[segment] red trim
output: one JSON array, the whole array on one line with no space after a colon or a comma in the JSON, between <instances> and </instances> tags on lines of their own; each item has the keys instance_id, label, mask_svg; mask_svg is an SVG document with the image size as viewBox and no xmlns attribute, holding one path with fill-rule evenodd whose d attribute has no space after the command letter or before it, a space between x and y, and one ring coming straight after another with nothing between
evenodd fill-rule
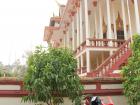
<instances>
[{"instance_id":1,"label":"red trim","mask_svg":"<svg viewBox=\"0 0 140 105\"><path fill-rule=\"evenodd\" d=\"M85 90L81 93L86 94L90 94L102 96L111 95L111 96L114 95L123 95L123 90L121 89L104 89L100 90ZM18 97L27 96L28 94L28 92L26 91L10 90L3 90L1 91L0 92L0 97Z\"/></svg>"},{"instance_id":2,"label":"red trim","mask_svg":"<svg viewBox=\"0 0 140 105\"><path fill-rule=\"evenodd\" d=\"M81 80L81 83L84 85L92 84L96 85L97 88L95 89L89 90L85 90L84 89L83 94L91 94L104 96L105 95L123 95L123 90L121 89L101 89L101 85L104 84L121 84L122 82L122 80L121 79L117 80L111 80L105 79L107 80L103 79L105 80L101 79L96 80L92 79L87 80L89 79L85 80ZM0 85L19 85L21 86L21 90L0 90L0 97L20 97L28 95L28 92L24 90L22 90L23 88L23 83L22 81L18 81L14 80L15 81L11 80L0 80Z\"/></svg>"},{"instance_id":3,"label":"red trim","mask_svg":"<svg viewBox=\"0 0 140 105\"><path fill-rule=\"evenodd\" d=\"M22 85L24 83L22 81L12 80L0 80L0 85Z\"/></svg>"},{"instance_id":4,"label":"red trim","mask_svg":"<svg viewBox=\"0 0 140 105\"><path fill-rule=\"evenodd\" d=\"M96 90L100 90L101 88L101 84L100 83L96 83Z\"/></svg>"},{"instance_id":5,"label":"red trim","mask_svg":"<svg viewBox=\"0 0 140 105\"><path fill-rule=\"evenodd\" d=\"M90 94L102 96L111 95L111 96L114 95L123 95L123 90L121 89L104 89L100 90L85 90L84 89L83 94Z\"/></svg>"},{"instance_id":6,"label":"red trim","mask_svg":"<svg viewBox=\"0 0 140 105\"><path fill-rule=\"evenodd\" d=\"M109 79L104 80L106 79L100 79L96 80L92 79L87 80L89 79L85 80L81 80L81 82L83 85L88 84L99 84L97 83L104 84L121 84L123 81L121 78L117 80L118 79L113 78L109 80Z\"/></svg>"},{"instance_id":7,"label":"red trim","mask_svg":"<svg viewBox=\"0 0 140 105\"><path fill-rule=\"evenodd\" d=\"M20 97L28 95L28 92L26 91L12 90L0 90L0 97Z\"/></svg>"}]
</instances>

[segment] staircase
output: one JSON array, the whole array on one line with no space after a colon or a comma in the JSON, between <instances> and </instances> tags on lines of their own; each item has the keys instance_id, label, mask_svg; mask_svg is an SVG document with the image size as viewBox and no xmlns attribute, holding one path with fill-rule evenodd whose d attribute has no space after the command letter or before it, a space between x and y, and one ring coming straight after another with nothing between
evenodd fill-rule
<instances>
[{"instance_id":1,"label":"staircase","mask_svg":"<svg viewBox=\"0 0 140 105\"><path fill-rule=\"evenodd\" d=\"M119 72L117 73L112 73L116 71L121 71L119 70L123 64L127 62L128 57L132 56L131 55L131 51L130 47L131 39L128 39L125 43L121 45L119 49L111 56L106 59L103 63L96 68L97 69L91 72L87 73L87 77L120 77L120 73Z\"/></svg>"}]
</instances>

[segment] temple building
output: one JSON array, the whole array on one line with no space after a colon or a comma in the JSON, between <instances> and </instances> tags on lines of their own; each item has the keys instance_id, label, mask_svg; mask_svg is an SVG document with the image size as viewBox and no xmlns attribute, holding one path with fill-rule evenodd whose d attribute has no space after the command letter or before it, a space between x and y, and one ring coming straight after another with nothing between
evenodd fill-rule
<instances>
[{"instance_id":1,"label":"temple building","mask_svg":"<svg viewBox=\"0 0 140 105\"><path fill-rule=\"evenodd\" d=\"M77 73L81 78L93 78L89 83L88 79L84 88L85 89L83 93L87 94L91 94L104 96L110 95L115 104L103 104L106 105L128 105L126 99L123 95L123 90L121 78L121 67L127 64L127 59L131 56L131 52L130 45L132 40L132 36L137 33L140 33L140 0L68 0L66 5L60 5L59 16L55 16L50 19L50 25L45 27L44 34L44 41L46 41L53 47L64 47L68 48L72 50L74 55L77 60ZM106 78L113 78L111 81ZM97 80L93 80L96 78ZM101 85L97 84L101 83Z\"/></svg>"},{"instance_id":2,"label":"temple building","mask_svg":"<svg viewBox=\"0 0 140 105\"><path fill-rule=\"evenodd\" d=\"M78 63L77 66L77 72L79 76L102 77L120 77L119 73L122 66L126 64L129 56L131 55L130 46L132 35L136 33L140 33L140 0L68 0L66 6L62 5L60 6L59 15L58 17L52 17L50 20L50 26L45 27L44 36L44 41L46 41L54 47L65 47L69 48L73 51Z\"/></svg>"}]
</instances>

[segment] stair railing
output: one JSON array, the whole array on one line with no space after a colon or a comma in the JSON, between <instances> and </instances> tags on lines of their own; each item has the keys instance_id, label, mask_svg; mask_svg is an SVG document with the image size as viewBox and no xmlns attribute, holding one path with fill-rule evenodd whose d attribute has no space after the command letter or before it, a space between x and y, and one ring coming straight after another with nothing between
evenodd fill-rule
<instances>
[{"instance_id":1,"label":"stair railing","mask_svg":"<svg viewBox=\"0 0 140 105\"><path fill-rule=\"evenodd\" d=\"M98 77L104 76L113 65L114 64L115 64L118 59L127 52L130 48L131 39L129 39L123 44L122 44L120 48L111 56L104 61L101 65L97 67L95 71L94 71L92 75Z\"/></svg>"}]
</instances>

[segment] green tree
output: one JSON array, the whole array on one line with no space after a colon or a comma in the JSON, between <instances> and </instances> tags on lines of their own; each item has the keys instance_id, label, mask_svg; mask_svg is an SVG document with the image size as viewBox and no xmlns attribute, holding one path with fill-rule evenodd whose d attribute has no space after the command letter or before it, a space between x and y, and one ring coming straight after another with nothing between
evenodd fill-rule
<instances>
[{"instance_id":1,"label":"green tree","mask_svg":"<svg viewBox=\"0 0 140 105\"><path fill-rule=\"evenodd\" d=\"M3 65L1 61L0 64L0 78L2 75Z\"/></svg>"},{"instance_id":2,"label":"green tree","mask_svg":"<svg viewBox=\"0 0 140 105\"><path fill-rule=\"evenodd\" d=\"M48 50L45 48L40 46L35 48L37 49L31 54L30 55L28 59L28 68L27 73L24 80L26 90L30 91L30 93L28 96L24 97L23 96L23 101L28 102L26 101L36 102L34 103L41 102L45 103L48 105L58 105L64 102L64 101L63 97L66 96L70 98L75 105L80 105L81 93L83 88L81 84L80 83L80 79L76 73L76 71L75 73L77 63L73 56L72 52L70 50L62 48L49 48Z\"/></svg>"},{"instance_id":3,"label":"green tree","mask_svg":"<svg viewBox=\"0 0 140 105\"><path fill-rule=\"evenodd\" d=\"M140 101L140 35L134 35L133 39L133 43L131 49L132 47L132 56L129 58L127 66L126 66L122 68L123 70L124 83L123 81L124 88L124 92L126 96L128 99L129 104L132 105L137 105L138 101Z\"/></svg>"},{"instance_id":4,"label":"green tree","mask_svg":"<svg viewBox=\"0 0 140 105\"><path fill-rule=\"evenodd\" d=\"M14 76L21 80L23 80L25 74L27 70L27 69L26 65L22 65L19 59L18 59L11 65L12 67L12 71L11 69L13 76Z\"/></svg>"}]
</instances>

